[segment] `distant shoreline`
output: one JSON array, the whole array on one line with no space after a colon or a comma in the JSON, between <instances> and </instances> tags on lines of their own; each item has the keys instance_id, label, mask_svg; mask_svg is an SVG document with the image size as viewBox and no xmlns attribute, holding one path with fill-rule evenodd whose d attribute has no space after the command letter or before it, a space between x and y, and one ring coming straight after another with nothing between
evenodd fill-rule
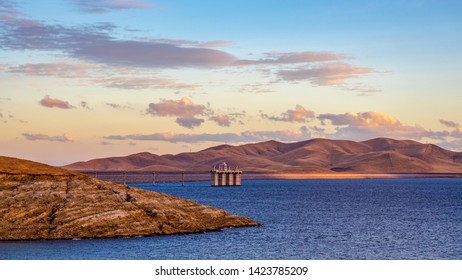
<instances>
[{"instance_id":1,"label":"distant shoreline","mask_svg":"<svg viewBox=\"0 0 462 280\"><path fill-rule=\"evenodd\" d=\"M278 173L254 174L248 174L256 177L251 179L272 179L270 178L279 179L344 179L375 179L398 178L462 178L462 173L303 173L282 172Z\"/></svg>"},{"instance_id":2,"label":"distant shoreline","mask_svg":"<svg viewBox=\"0 0 462 280\"><path fill-rule=\"evenodd\" d=\"M242 180L297 180L324 179L328 180L343 179L371 179L416 178L462 178L462 173L332 173L300 172L289 171L287 172L247 172L243 171ZM207 172L190 172L186 171L168 172L124 171L76 171L100 179L119 183L123 182L124 172L126 183L148 183L177 182L206 181L210 180L210 174Z\"/></svg>"}]
</instances>

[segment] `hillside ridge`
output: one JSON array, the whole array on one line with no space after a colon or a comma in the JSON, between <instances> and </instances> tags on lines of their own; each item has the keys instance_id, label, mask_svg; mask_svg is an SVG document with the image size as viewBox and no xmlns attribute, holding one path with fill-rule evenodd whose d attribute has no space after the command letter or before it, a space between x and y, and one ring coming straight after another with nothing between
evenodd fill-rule
<instances>
[{"instance_id":1,"label":"hillside ridge","mask_svg":"<svg viewBox=\"0 0 462 280\"><path fill-rule=\"evenodd\" d=\"M157 155L145 152L121 157L116 157L95 159L84 162L78 162L63 167L69 170L88 171L175 171L208 172L215 164L224 161L233 166L238 166L247 172L328 172L375 173L462 173L462 153L447 150L432 144L425 144L410 140L399 140L388 138L377 138L358 142L347 140L333 140L320 138L291 143L285 143L272 140L264 142L246 144L237 146L225 145L220 145L195 152L187 152L174 155Z\"/></svg>"}]
</instances>

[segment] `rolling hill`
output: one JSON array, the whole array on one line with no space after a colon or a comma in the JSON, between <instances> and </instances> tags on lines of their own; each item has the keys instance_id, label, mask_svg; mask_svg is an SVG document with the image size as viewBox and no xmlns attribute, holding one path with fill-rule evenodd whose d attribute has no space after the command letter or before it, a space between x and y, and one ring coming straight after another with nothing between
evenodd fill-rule
<instances>
[{"instance_id":1,"label":"rolling hill","mask_svg":"<svg viewBox=\"0 0 462 280\"><path fill-rule=\"evenodd\" d=\"M161 172L174 171L207 172L216 164L225 161L232 166L236 166L247 172L302 172L325 173L462 173L462 153L447 150L432 144L424 144L409 140L398 140L386 138L377 138L366 141L358 142L343 140L315 139L293 143L284 143L272 141L236 146L226 145L215 146L198 152L182 153L175 155L157 155L145 152L122 157L103 158L70 164L64 167L69 170L90 171L152 171Z\"/></svg>"}]
</instances>

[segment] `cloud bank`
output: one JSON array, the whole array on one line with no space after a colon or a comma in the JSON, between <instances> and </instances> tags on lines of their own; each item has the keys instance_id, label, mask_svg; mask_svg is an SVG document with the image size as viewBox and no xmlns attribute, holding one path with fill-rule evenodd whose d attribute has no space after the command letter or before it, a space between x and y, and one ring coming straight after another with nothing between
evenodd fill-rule
<instances>
[{"instance_id":1,"label":"cloud bank","mask_svg":"<svg viewBox=\"0 0 462 280\"><path fill-rule=\"evenodd\" d=\"M374 69L354 66L343 61L353 59L343 54L323 51L279 52L263 53L259 59L241 59L228 52L216 48L230 46L230 41L220 40L204 42L185 40L122 37L117 36L118 27L110 23L100 23L77 26L66 26L28 18L14 6L3 0L3 8L0 12L0 16L3 20L0 24L0 48L7 50L31 50L49 52L59 52L71 58L94 63L119 67L146 68L156 70L186 68L209 69L228 67L244 67L248 66L273 67L280 82L307 81L316 86L339 86L351 79L355 79L375 71ZM125 89L166 88L191 88L195 86L165 80L129 77L115 77L100 81L103 86ZM42 64L17 66L10 69L11 72L32 75L57 75L61 77L79 77L89 73L83 64L76 66ZM72 1L84 12L97 13L128 9L144 9L153 7L147 2L139 0L109 0L95 1L76 0ZM350 86L343 89L355 89ZM66 71L60 71L63 66Z\"/></svg>"},{"instance_id":2,"label":"cloud bank","mask_svg":"<svg viewBox=\"0 0 462 280\"><path fill-rule=\"evenodd\" d=\"M201 142L238 143L258 142L272 140L287 142L300 141L307 140L313 138L347 139L357 141L362 141L380 137L386 137L402 139L409 139L419 141L423 140L442 145L443 147L461 149L462 129L457 123L450 121L445 121L443 124L449 125L454 130L450 131L445 130L437 131L428 130L418 125L409 125L403 123L394 117L380 112L369 111L371 112L349 112L341 114L334 114L330 113L315 115L311 112L308 119L304 119L311 122L318 120L323 127L311 126L312 127L302 126L297 129L271 130L248 130L237 133L201 133L197 134L189 133L164 133L142 134L114 135L103 137L107 140L152 141L163 141L173 143L197 143ZM283 113L279 118L296 123L305 117L300 118ZM227 118L222 118L223 126L227 126ZM300 106L298 111L303 111L304 108ZM273 121L282 121L275 118ZM297 108L291 111L297 112Z\"/></svg>"}]
</instances>

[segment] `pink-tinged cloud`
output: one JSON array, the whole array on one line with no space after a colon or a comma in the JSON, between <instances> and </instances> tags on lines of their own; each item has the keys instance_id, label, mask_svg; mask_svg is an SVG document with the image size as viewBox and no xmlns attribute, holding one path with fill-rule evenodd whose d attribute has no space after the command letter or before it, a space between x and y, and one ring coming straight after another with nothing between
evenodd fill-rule
<instances>
[{"instance_id":1,"label":"pink-tinged cloud","mask_svg":"<svg viewBox=\"0 0 462 280\"><path fill-rule=\"evenodd\" d=\"M307 51L303 52L296 52L282 53L276 52L270 53L266 53L266 58L257 60L240 60L236 61L235 65L252 65L265 64L269 65L276 64L289 64L310 63L317 62L336 61L349 58L341 54L339 54L328 52L318 52Z\"/></svg>"},{"instance_id":2,"label":"pink-tinged cloud","mask_svg":"<svg viewBox=\"0 0 462 280\"><path fill-rule=\"evenodd\" d=\"M75 108L75 107L71 105L66 101L65 101L58 99L54 99L52 98L48 95L46 95L41 101L40 99L40 104L45 107L52 108L54 107L62 109L70 109Z\"/></svg>"},{"instance_id":3,"label":"pink-tinged cloud","mask_svg":"<svg viewBox=\"0 0 462 280\"><path fill-rule=\"evenodd\" d=\"M70 135L66 133L62 134L64 135L54 136L50 136L43 134L36 134L24 133L21 135L27 139L25 140L34 141L42 141L61 142L74 142L74 138Z\"/></svg>"},{"instance_id":4,"label":"pink-tinged cloud","mask_svg":"<svg viewBox=\"0 0 462 280\"><path fill-rule=\"evenodd\" d=\"M113 11L121 10L136 9L150 9L154 7L151 4L145 1L137 0L96 0L98 1L92 0L72 0L78 6L81 11L88 13L105 13Z\"/></svg>"},{"instance_id":5,"label":"pink-tinged cloud","mask_svg":"<svg viewBox=\"0 0 462 280\"><path fill-rule=\"evenodd\" d=\"M180 117L176 119L176 123L180 125L181 126L191 129L198 127L203 123L204 123L204 119L197 118L193 117Z\"/></svg>"},{"instance_id":6,"label":"pink-tinged cloud","mask_svg":"<svg viewBox=\"0 0 462 280\"><path fill-rule=\"evenodd\" d=\"M356 113L350 112L343 114L322 114L317 117L325 124L326 119L327 120L331 121L331 124L337 126L342 126L347 125L367 127L392 126L400 126L401 124L397 119L391 116L379 112L370 112L360 112Z\"/></svg>"},{"instance_id":7,"label":"pink-tinged cloud","mask_svg":"<svg viewBox=\"0 0 462 280\"><path fill-rule=\"evenodd\" d=\"M374 70L370 68L356 67L346 63L340 62L334 62L336 63L331 63L314 66L310 68L302 68L294 70L282 70L277 73L282 80L289 81L301 81L305 80L315 85L324 86L335 86L342 85L346 80L358 78L362 75L374 72Z\"/></svg>"},{"instance_id":8,"label":"pink-tinged cloud","mask_svg":"<svg viewBox=\"0 0 462 280\"><path fill-rule=\"evenodd\" d=\"M297 104L295 108L295 110L289 109L285 112L281 113L280 116L271 116L262 113L260 116L263 118L274 121L289 122L297 122L301 123L308 122L315 118L315 113L312 111L306 109L302 106Z\"/></svg>"},{"instance_id":9,"label":"pink-tinged cloud","mask_svg":"<svg viewBox=\"0 0 462 280\"><path fill-rule=\"evenodd\" d=\"M440 122L442 124L447 127L452 128L456 128L454 129L460 128L460 124L457 123L453 121L449 121L441 119Z\"/></svg>"},{"instance_id":10,"label":"pink-tinged cloud","mask_svg":"<svg viewBox=\"0 0 462 280\"><path fill-rule=\"evenodd\" d=\"M203 105L194 104L191 99L186 97L181 98L183 99L177 100L162 100L158 103L150 103L146 113L156 116L175 116L184 118L193 117L197 115L202 115L206 113L207 108Z\"/></svg>"},{"instance_id":11,"label":"pink-tinged cloud","mask_svg":"<svg viewBox=\"0 0 462 280\"><path fill-rule=\"evenodd\" d=\"M317 117L323 125L328 125L329 123L335 127L335 133L325 133L325 136L329 138L359 140L364 140L379 137L387 137L403 139L410 139L419 140L423 138L428 138L437 140L441 140L451 135L449 132L445 131L434 132L417 125L407 125L402 123L397 119L384 113L376 112L362 112L354 113L351 112L343 114L322 114Z\"/></svg>"}]
</instances>

